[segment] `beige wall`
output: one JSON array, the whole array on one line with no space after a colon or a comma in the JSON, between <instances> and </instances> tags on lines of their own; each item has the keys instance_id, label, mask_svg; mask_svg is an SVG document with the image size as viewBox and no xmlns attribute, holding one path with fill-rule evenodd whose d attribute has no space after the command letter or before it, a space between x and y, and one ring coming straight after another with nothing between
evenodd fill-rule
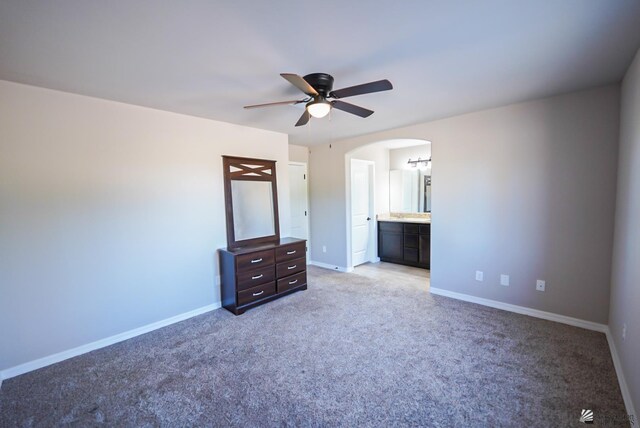
<instances>
[{"instance_id":1,"label":"beige wall","mask_svg":"<svg viewBox=\"0 0 640 428\"><path fill-rule=\"evenodd\" d=\"M310 234L310 260L318 261L346 269L346 255L347 251L346 234L346 201L345 162L345 155L343 151L341 156L331 151L335 149L325 146L315 146L310 148L309 161ZM340 222L332 227L329 222L336 221ZM327 252L321 251L324 245ZM344 254L344 258L339 257Z\"/></svg>"},{"instance_id":2,"label":"beige wall","mask_svg":"<svg viewBox=\"0 0 640 428\"><path fill-rule=\"evenodd\" d=\"M309 155L309 148L305 146L300 146L291 144L288 146L289 160L295 162L301 162L308 163Z\"/></svg>"},{"instance_id":3,"label":"beige wall","mask_svg":"<svg viewBox=\"0 0 640 428\"><path fill-rule=\"evenodd\" d=\"M212 304L219 302L217 249L226 245L221 154L277 159L281 231L285 236L289 232L288 137L282 134L119 103L0 81L0 333L0 370L8 368Z\"/></svg>"},{"instance_id":4,"label":"beige wall","mask_svg":"<svg viewBox=\"0 0 640 428\"><path fill-rule=\"evenodd\" d=\"M633 403L636 410L640 408L640 365L638 361L640 354L640 173L640 50L633 63L627 72L622 85L620 148L618 167L616 211L616 223L614 241L612 283L609 324L620 359ZM623 327L626 323L626 340L622 338Z\"/></svg>"},{"instance_id":5,"label":"beige wall","mask_svg":"<svg viewBox=\"0 0 640 428\"><path fill-rule=\"evenodd\" d=\"M311 153L312 254L317 261L341 267L347 267L345 199L346 167L341 161L346 153L360 146L377 141L401 138L425 139L432 142L433 162L432 261L431 284L435 287L601 323L607 323L615 193L619 108L619 87L615 85L482 111L409 127L401 128L313 147ZM535 279L547 280L547 291L542 293L535 290ZM511 287L499 286L499 274L511 275ZM484 270L485 282L475 282L475 270ZM317 248L327 245L327 253L318 253Z\"/></svg>"}]
</instances>

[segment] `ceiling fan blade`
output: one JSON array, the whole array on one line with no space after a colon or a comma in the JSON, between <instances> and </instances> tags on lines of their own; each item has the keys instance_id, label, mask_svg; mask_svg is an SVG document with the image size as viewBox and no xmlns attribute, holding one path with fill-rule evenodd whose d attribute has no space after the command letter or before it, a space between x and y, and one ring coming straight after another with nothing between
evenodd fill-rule
<instances>
[{"instance_id":1,"label":"ceiling fan blade","mask_svg":"<svg viewBox=\"0 0 640 428\"><path fill-rule=\"evenodd\" d=\"M299 119L297 123L295 125L296 127L305 125L309 122L310 118L310 115L306 109L302 115Z\"/></svg>"},{"instance_id":2,"label":"ceiling fan blade","mask_svg":"<svg viewBox=\"0 0 640 428\"><path fill-rule=\"evenodd\" d=\"M331 102L332 106L337 109L359 116L365 118L369 116L374 113L374 111L352 104L341 101L336 100Z\"/></svg>"},{"instance_id":3,"label":"ceiling fan blade","mask_svg":"<svg viewBox=\"0 0 640 428\"><path fill-rule=\"evenodd\" d=\"M306 94L310 96L317 96L318 92L305 80L300 76L296 74L286 73L279 74L293 85Z\"/></svg>"},{"instance_id":4,"label":"ceiling fan blade","mask_svg":"<svg viewBox=\"0 0 640 428\"><path fill-rule=\"evenodd\" d=\"M254 105L244 106L245 109L249 109L265 107L281 105L294 105L300 103L306 102L306 100L294 100L290 101L286 101L269 103L261 104Z\"/></svg>"},{"instance_id":5,"label":"ceiling fan blade","mask_svg":"<svg viewBox=\"0 0 640 428\"><path fill-rule=\"evenodd\" d=\"M330 92L329 96L337 99L349 97L359 95L383 91L390 90L394 88L389 80L384 79L377 81L354 86L341 89Z\"/></svg>"}]
</instances>

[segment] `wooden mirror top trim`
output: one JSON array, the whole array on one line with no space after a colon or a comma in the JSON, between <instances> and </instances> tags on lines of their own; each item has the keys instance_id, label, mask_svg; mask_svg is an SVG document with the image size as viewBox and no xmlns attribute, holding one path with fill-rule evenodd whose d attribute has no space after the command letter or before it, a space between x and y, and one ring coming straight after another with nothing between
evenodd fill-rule
<instances>
[{"instance_id":1,"label":"wooden mirror top trim","mask_svg":"<svg viewBox=\"0 0 640 428\"><path fill-rule=\"evenodd\" d=\"M276 161L272 160L238 157L223 155L223 167L226 221L227 237L227 245L229 250L254 245L280 241L277 188L276 175ZM233 213L233 205L231 183L232 180L253 181L266 181L272 183L272 190L274 217L274 235L236 241L235 236Z\"/></svg>"}]
</instances>

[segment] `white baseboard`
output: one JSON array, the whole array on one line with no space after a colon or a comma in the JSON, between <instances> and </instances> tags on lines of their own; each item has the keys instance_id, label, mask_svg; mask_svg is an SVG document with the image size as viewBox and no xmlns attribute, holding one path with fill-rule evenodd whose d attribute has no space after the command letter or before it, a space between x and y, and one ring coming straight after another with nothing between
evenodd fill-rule
<instances>
[{"instance_id":1,"label":"white baseboard","mask_svg":"<svg viewBox=\"0 0 640 428\"><path fill-rule=\"evenodd\" d=\"M313 261L309 261L309 265L317 266L318 267L333 270L340 272L348 273L353 271L353 267L349 267L349 268L345 267L337 266L321 262Z\"/></svg>"},{"instance_id":2,"label":"white baseboard","mask_svg":"<svg viewBox=\"0 0 640 428\"><path fill-rule=\"evenodd\" d=\"M612 334L608 325L593 322L525 307L501 302L460 293L442 289L431 287L430 292L434 294L504 310L543 319L557 322L600 332L605 333L624 402L627 414L633 415L635 421L637 415L626 380Z\"/></svg>"},{"instance_id":3,"label":"white baseboard","mask_svg":"<svg viewBox=\"0 0 640 428\"><path fill-rule=\"evenodd\" d=\"M102 339L45 357L0 371L0 389L2 381L40 368L102 348L161 328L222 307L220 302L219 302L184 313L162 320L131 330Z\"/></svg>"},{"instance_id":4,"label":"white baseboard","mask_svg":"<svg viewBox=\"0 0 640 428\"><path fill-rule=\"evenodd\" d=\"M633 415L634 421L637 420L637 416L625 376L623 371L622 366L612 334L608 326L606 330L606 335L615 369L619 383L619 385L623 398L627 414Z\"/></svg>"},{"instance_id":5,"label":"white baseboard","mask_svg":"<svg viewBox=\"0 0 640 428\"><path fill-rule=\"evenodd\" d=\"M608 329L607 325L544 311L497 301L451 291L432 287L430 287L430 293L465 301L512 312L561 323L596 331L606 333Z\"/></svg>"},{"instance_id":6,"label":"white baseboard","mask_svg":"<svg viewBox=\"0 0 640 428\"><path fill-rule=\"evenodd\" d=\"M597 323L534 309L492 300L432 287L429 291L434 294L526 315L605 333L609 346L614 366L627 412L630 415L637 415L634 406L611 331L607 325ZM68 350L0 371L0 390L4 380L78 356L158 329L211 311L221 307L222 303L218 302L125 332ZM345 272L350 271L346 268L335 266L324 263L311 261L309 264L323 268Z\"/></svg>"}]
</instances>

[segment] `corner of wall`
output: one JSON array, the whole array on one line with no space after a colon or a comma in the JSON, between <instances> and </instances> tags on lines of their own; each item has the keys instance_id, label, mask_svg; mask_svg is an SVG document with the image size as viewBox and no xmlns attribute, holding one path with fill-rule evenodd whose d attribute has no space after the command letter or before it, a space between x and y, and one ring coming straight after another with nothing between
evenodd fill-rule
<instances>
[{"instance_id":1,"label":"corner of wall","mask_svg":"<svg viewBox=\"0 0 640 428\"><path fill-rule=\"evenodd\" d=\"M616 374L618 379L619 385L625 406L628 415L632 416L637 421L637 415L629 387L615 342L610 328L608 325L605 333L610 351Z\"/></svg>"}]
</instances>

